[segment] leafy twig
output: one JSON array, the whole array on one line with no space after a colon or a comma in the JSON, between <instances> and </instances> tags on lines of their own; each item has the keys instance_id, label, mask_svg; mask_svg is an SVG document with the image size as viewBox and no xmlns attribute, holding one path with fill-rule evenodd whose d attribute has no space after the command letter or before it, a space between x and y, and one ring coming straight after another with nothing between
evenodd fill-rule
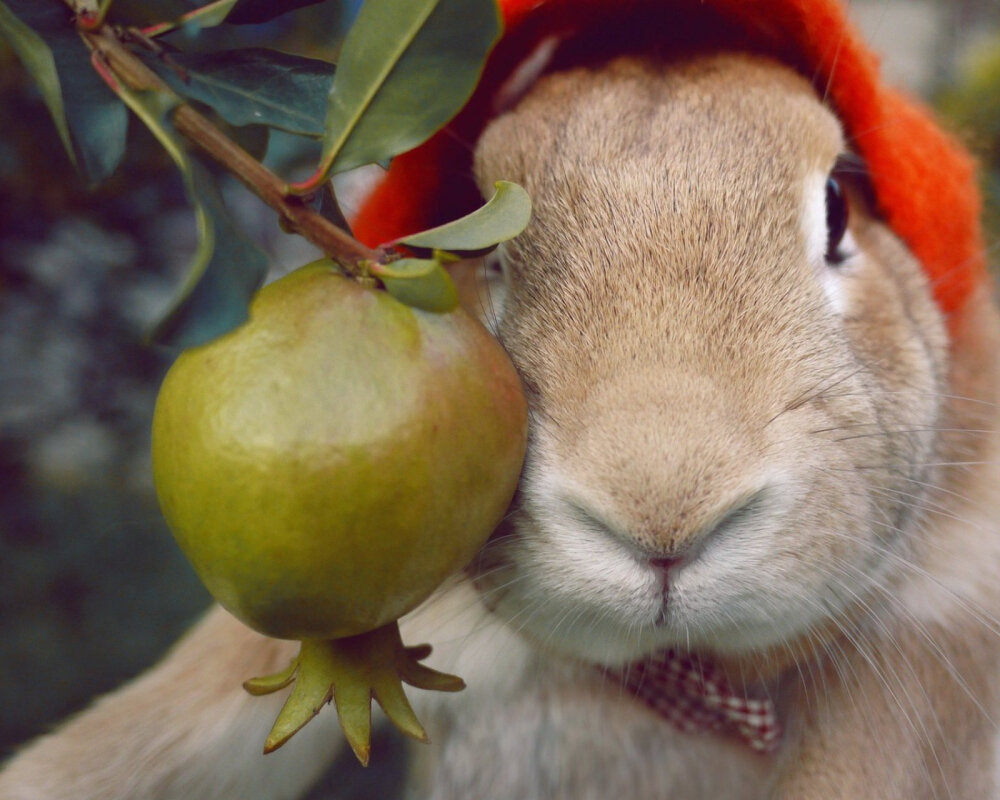
<instances>
[{"instance_id":1,"label":"leafy twig","mask_svg":"<svg viewBox=\"0 0 1000 800\"><path fill-rule=\"evenodd\" d=\"M187 24L211 17L212 25L224 19L234 4L234 0L214 0L205 5L185 13L176 20L159 23L143 29L142 33L146 36L152 38L167 33Z\"/></svg>"},{"instance_id":2,"label":"leafy twig","mask_svg":"<svg viewBox=\"0 0 1000 800\"><path fill-rule=\"evenodd\" d=\"M172 113L172 123L178 132L238 178L253 192L278 213L285 229L294 231L316 245L352 275L365 273L364 263L384 260L384 253L368 248L296 198L286 196L286 182L265 167L236 144L211 122L183 101ZM114 31L106 26L97 31L81 33L89 46L100 55L119 79L131 89L169 91L169 87L135 55L124 46Z\"/></svg>"}]
</instances>

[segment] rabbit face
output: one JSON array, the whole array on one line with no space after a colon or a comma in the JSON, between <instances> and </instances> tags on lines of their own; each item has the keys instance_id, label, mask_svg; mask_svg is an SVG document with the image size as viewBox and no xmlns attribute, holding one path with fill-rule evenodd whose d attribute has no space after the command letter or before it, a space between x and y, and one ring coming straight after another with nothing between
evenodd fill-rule
<instances>
[{"instance_id":1,"label":"rabbit face","mask_svg":"<svg viewBox=\"0 0 1000 800\"><path fill-rule=\"evenodd\" d=\"M492 122L477 146L476 174L484 188L501 178L522 182L535 202L529 229L504 251L485 314L522 375L532 412L529 451L516 504L473 568L485 603L542 646L601 663L620 663L668 645L736 655L816 640L887 602L901 559L920 534L913 510L933 476L946 336L919 267L901 244L851 196L850 229L843 232L845 205L828 179L845 146L838 122L806 82L784 67L762 59L730 54L667 66L625 58L597 72L583 68L547 76L511 111Z\"/></svg>"}]
</instances>

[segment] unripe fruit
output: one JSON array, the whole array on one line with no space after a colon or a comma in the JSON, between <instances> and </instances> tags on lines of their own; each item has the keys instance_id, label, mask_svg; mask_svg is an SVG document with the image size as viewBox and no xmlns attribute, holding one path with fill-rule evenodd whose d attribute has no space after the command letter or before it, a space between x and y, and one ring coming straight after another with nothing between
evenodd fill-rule
<instances>
[{"instance_id":1,"label":"unripe fruit","mask_svg":"<svg viewBox=\"0 0 1000 800\"><path fill-rule=\"evenodd\" d=\"M246 624L271 637L311 640L355 636L393 622L425 599L446 577L469 562L500 520L515 490L525 449L526 407L518 377L500 345L465 312L429 313L401 304L383 291L365 287L339 274L327 261L303 268L264 288L252 302L250 321L223 337L181 355L167 375L158 397L153 426L153 475L162 510L178 542L215 599Z\"/></svg>"}]
</instances>

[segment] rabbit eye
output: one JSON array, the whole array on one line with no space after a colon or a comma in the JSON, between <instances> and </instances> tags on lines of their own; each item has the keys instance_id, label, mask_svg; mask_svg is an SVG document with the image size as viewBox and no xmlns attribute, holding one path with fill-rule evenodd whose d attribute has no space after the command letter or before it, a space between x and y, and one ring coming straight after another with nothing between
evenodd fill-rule
<instances>
[{"instance_id":1,"label":"rabbit eye","mask_svg":"<svg viewBox=\"0 0 1000 800\"><path fill-rule=\"evenodd\" d=\"M847 230L848 216L848 206L847 201L839 181L832 176L827 179L826 188L826 205L827 243L825 253L825 258L828 263L835 265L842 263L847 257L840 247Z\"/></svg>"}]
</instances>

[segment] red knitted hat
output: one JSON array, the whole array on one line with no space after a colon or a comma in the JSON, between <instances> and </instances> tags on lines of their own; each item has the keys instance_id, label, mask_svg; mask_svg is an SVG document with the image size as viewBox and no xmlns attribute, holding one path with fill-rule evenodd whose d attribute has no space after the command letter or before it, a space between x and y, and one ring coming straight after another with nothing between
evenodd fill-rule
<instances>
[{"instance_id":1,"label":"red knitted hat","mask_svg":"<svg viewBox=\"0 0 1000 800\"><path fill-rule=\"evenodd\" d=\"M506 33L492 53L474 96L447 128L416 149L395 158L383 179L362 206L353 224L355 236L372 246L454 219L482 204L471 178L471 148L493 112L493 100L501 84L543 39L554 34L563 38L626 31L659 45L697 41L702 45L744 49L769 54L800 70L836 110L852 146L866 161L880 213L923 264L940 307L947 314L959 309L976 286L986 279L985 251L980 224L981 201L976 187L974 162L963 148L936 125L927 111L918 103L880 82L877 60L848 21L840 0L500 0Z\"/></svg>"}]
</instances>

